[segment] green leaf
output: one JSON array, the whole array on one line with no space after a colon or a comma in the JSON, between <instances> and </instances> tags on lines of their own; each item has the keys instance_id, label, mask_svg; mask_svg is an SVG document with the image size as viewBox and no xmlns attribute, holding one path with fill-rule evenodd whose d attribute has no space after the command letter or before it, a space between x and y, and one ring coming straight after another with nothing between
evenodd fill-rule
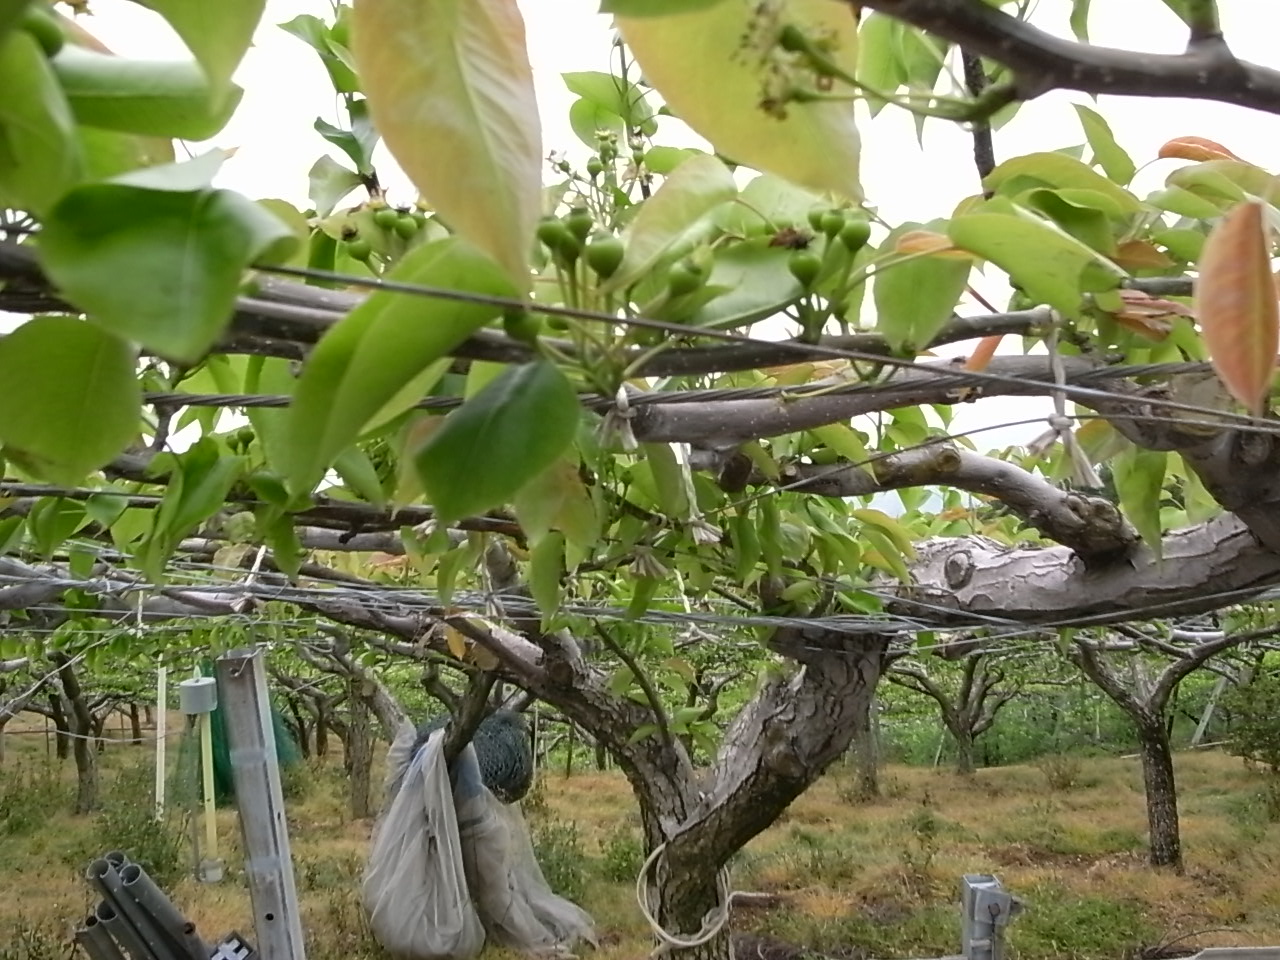
<instances>
[{"instance_id":1,"label":"green leaf","mask_svg":"<svg viewBox=\"0 0 1280 960\"><path fill-rule=\"evenodd\" d=\"M849 76L855 73L857 56L857 25L847 6L825 0L790 0L785 7L785 18L757 14L756 4L743 2L719 3L657 17L616 16L616 24L647 80L661 95L672 112L713 144L719 153L753 169L776 174L801 186L859 200L859 139L849 101L838 94L852 94L850 87L837 85L835 95L785 103L773 111L761 108L762 97L778 89L778 60L772 55L783 25L800 31L830 49L829 59ZM792 80L807 92L825 93L824 84L798 70Z\"/></svg>"},{"instance_id":2,"label":"green leaf","mask_svg":"<svg viewBox=\"0 0 1280 960\"><path fill-rule=\"evenodd\" d=\"M1043 185L1059 188L1079 188L1097 191L1111 198L1126 215L1141 212L1141 203L1130 193L1098 173L1082 162L1060 153L1042 152L1015 158L1000 164L984 180L984 186L991 190L1004 193L1010 192L1005 187L1012 186L1017 193L1027 188L1026 180L1039 180Z\"/></svg>"},{"instance_id":3,"label":"green leaf","mask_svg":"<svg viewBox=\"0 0 1280 960\"><path fill-rule=\"evenodd\" d=\"M1147 203L1159 209L1168 211L1194 219L1213 219L1220 215L1230 203L1222 201L1212 202L1181 187L1174 186L1154 192L1147 197Z\"/></svg>"},{"instance_id":4,"label":"green leaf","mask_svg":"<svg viewBox=\"0 0 1280 960\"><path fill-rule=\"evenodd\" d=\"M278 26L282 29L306 43L317 53L329 74L334 90L339 93L355 93L360 91L360 82L347 62L348 58L340 55L346 51L332 37L329 27L321 20L313 15L303 14ZM350 9L343 6L340 11Z\"/></svg>"},{"instance_id":5,"label":"green leaf","mask_svg":"<svg viewBox=\"0 0 1280 960\"><path fill-rule=\"evenodd\" d=\"M870 508L859 508L850 511L850 516L878 529L893 541L898 552L910 561L915 558L915 548L911 534L900 522L882 511Z\"/></svg>"},{"instance_id":6,"label":"green leaf","mask_svg":"<svg viewBox=\"0 0 1280 960\"><path fill-rule=\"evenodd\" d=\"M615 115L626 124L637 129L652 119L653 111L640 88L633 83L611 74L597 71L563 73L562 77L568 89L585 100L602 108Z\"/></svg>"},{"instance_id":7,"label":"green leaf","mask_svg":"<svg viewBox=\"0 0 1280 960\"><path fill-rule=\"evenodd\" d=\"M72 317L58 316L29 319L0 342L0 435L10 456L19 460L35 474L70 486L110 461L131 443L139 431L142 397L135 372L136 354L124 341L90 324Z\"/></svg>"},{"instance_id":8,"label":"green leaf","mask_svg":"<svg viewBox=\"0 0 1280 960\"><path fill-rule=\"evenodd\" d=\"M698 10L713 6L725 0L601 0L600 13L609 13L631 17L658 17Z\"/></svg>"},{"instance_id":9,"label":"green leaf","mask_svg":"<svg viewBox=\"0 0 1280 960\"><path fill-rule=\"evenodd\" d=\"M868 542L875 550L884 564L884 568L904 584L909 584L911 580L910 572L897 545L893 540L878 529L871 527L864 527L860 532L860 536ZM869 560L864 553L864 560Z\"/></svg>"},{"instance_id":10,"label":"green leaf","mask_svg":"<svg viewBox=\"0 0 1280 960\"><path fill-rule=\"evenodd\" d=\"M308 196L319 217L327 217L341 200L362 184L362 180L359 174L343 166L326 154L315 162L309 172L309 187Z\"/></svg>"},{"instance_id":11,"label":"green leaf","mask_svg":"<svg viewBox=\"0 0 1280 960\"><path fill-rule=\"evenodd\" d=\"M814 428L810 431L824 444L844 459L854 464L864 464L868 456L864 443L858 434L846 424L834 423Z\"/></svg>"},{"instance_id":12,"label":"green leaf","mask_svg":"<svg viewBox=\"0 0 1280 960\"><path fill-rule=\"evenodd\" d=\"M76 130L84 165L85 180L106 180L115 178L138 168L173 163L175 158L171 139L137 136L79 125Z\"/></svg>"},{"instance_id":13,"label":"green leaf","mask_svg":"<svg viewBox=\"0 0 1280 960\"><path fill-rule=\"evenodd\" d=\"M0 37L2 37L18 22L26 7L28 0L0 0Z\"/></svg>"},{"instance_id":14,"label":"green leaf","mask_svg":"<svg viewBox=\"0 0 1280 960\"><path fill-rule=\"evenodd\" d=\"M161 504L153 513L152 524L136 555L137 563L154 583L162 582L166 562L180 541L221 508L232 486L242 473L244 458L224 455L212 439L203 438L182 454L174 458L175 466L170 475Z\"/></svg>"},{"instance_id":15,"label":"green leaf","mask_svg":"<svg viewBox=\"0 0 1280 960\"><path fill-rule=\"evenodd\" d=\"M219 0L217 4L194 3L189 0L140 0L144 5L162 15L191 51L207 76L216 96L231 91L230 80L249 46L266 4L264 0Z\"/></svg>"},{"instance_id":16,"label":"green leaf","mask_svg":"<svg viewBox=\"0 0 1280 960\"><path fill-rule=\"evenodd\" d=\"M682 520L687 517L690 505L682 467L678 461L673 446L665 443L642 444L645 458L644 462L653 477L655 502L666 516L674 520Z\"/></svg>"},{"instance_id":17,"label":"green leaf","mask_svg":"<svg viewBox=\"0 0 1280 960\"><path fill-rule=\"evenodd\" d=\"M433 363L499 314L499 307L479 303L415 297L380 290L370 296L324 335L308 358L294 392L281 459L283 471L295 493L309 492L324 474L334 456L350 445L407 385L415 384L418 400L433 385L420 377L430 371L433 381L444 371ZM390 280L493 296L511 297L514 289L492 263L469 246L451 238L414 247L386 276Z\"/></svg>"},{"instance_id":18,"label":"green leaf","mask_svg":"<svg viewBox=\"0 0 1280 960\"><path fill-rule=\"evenodd\" d=\"M293 517L277 508L265 507L258 509L258 533L266 545L271 549L273 558L278 567L290 578L296 577L306 553L298 538Z\"/></svg>"},{"instance_id":19,"label":"green leaf","mask_svg":"<svg viewBox=\"0 0 1280 960\"><path fill-rule=\"evenodd\" d=\"M1091 0L1072 0L1072 7L1069 22L1072 31L1077 40L1087 43L1089 39L1088 28L1088 22ZM1118 180L1116 182L1127 182L1127 179L1122 181ZM1077 105L1077 110L1082 109Z\"/></svg>"},{"instance_id":20,"label":"green leaf","mask_svg":"<svg viewBox=\"0 0 1280 960\"><path fill-rule=\"evenodd\" d=\"M626 250L621 264L605 286L612 290L623 289L650 272L663 256L714 209L737 195L737 187L727 167L715 156L701 155L687 160L674 171L652 197L642 205L625 236Z\"/></svg>"},{"instance_id":21,"label":"green leaf","mask_svg":"<svg viewBox=\"0 0 1280 960\"><path fill-rule=\"evenodd\" d=\"M1164 0L1165 5L1181 19L1187 25L1191 25L1191 7L1195 0Z\"/></svg>"},{"instance_id":22,"label":"green leaf","mask_svg":"<svg viewBox=\"0 0 1280 960\"><path fill-rule=\"evenodd\" d=\"M559 610L561 599L561 581L565 567L565 537L557 531L542 538L532 550L530 555L529 584L531 594L540 613L544 628Z\"/></svg>"},{"instance_id":23,"label":"green leaf","mask_svg":"<svg viewBox=\"0 0 1280 960\"><path fill-rule=\"evenodd\" d=\"M129 133L200 141L209 139L222 129L238 104L243 91L233 85L224 93L215 90L198 64L193 61L149 61L126 59L67 44L51 62L77 121L88 126Z\"/></svg>"},{"instance_id":24,"label":"green leaf","mask_svg":"<svg viewBox=\"0 0 1280 960\"><path fill-rule=\"evenodd\" d=\"M659 578L647 576L637 577L633 582L633 593L628 605L626 616L627 620L633 620L643 616L648 609L661 583Z\"/></svg>"},{"instance_id":25,"label":"green leaf","mask_svg":"<svg viewBox=\"0 0 1280 960\"><path fill-rule=\"evenodd\" d=\"M1130 157L1117 143L1108 122L1098 112L1076 103L1075 108L1079 117L1096 163L1100 164L1109 179L1119 185L1126 185L1131 181L1136 171L1136 167ZM1083 5L1087 10L1088 2L1084 0ZM1077 5L1081 5L1081 0L1077 0Z\"/></svg>"},{"instance_id":26,"label":"green leaf","mask_svg":"<svg viewBox=\"0 0 1280 960\"><path fill-rule=\"evenodd\" d=\"M872 116L876 116L888 101L870 91L888 96L894 94L907 80L900 39L904 26L901 21L882 13L873 12L865 17L859 31L858 40L860 48L855 78L866 87L867 103Z\"/></svg>"},{"instance_id":27,"label":"green leaf","mask_svg":"<svg viewBox=\"0 0 1280 960\"><path fill-rule=\"evenodd\" d=\"M1009 273L1011 279L1036 301L1047 304L1067 316L1079 317L1085 293L1115 289L1126 275L1124 271L1057 227L1009 204L1012 213L978 212L955 217L948 226L948 234L956 246L985 258Z\"/></svg>"},{"instance_id":28,"label":"green leaf","mask_svg":"<svg viewBox=\"0 0 1280 960\"><path fill-rule=\"evenodd\" d=\"M243 270L256 261L288 258L298 243L289 227L259 205L232 191L211 189L152 189L136 185L143 177L137 174L114 182L85 185L72 190L54 208L41 233L40 256L46 272L69 300L104 326L166 358L190 364L200 359L222 334L231 316ZM149 177L181 176L181 164L142 171Z\"/></svg>"},{"instance_id":29,"label":"green leaf","mask_svg":"<svg viewBox=\"0 0 1280 960\"><path fill-rule=\"evenodd\" d=\"M334 468L348 489L369 503L380 506L386 502L386 496L378 476L377 471L367 453L354 445L335 457Z\"/></svg>"},{"instance_id":30,"label":"green leaf","mask_svg":"<svg viewBox=\"0 0 1280 960\"><path fill-rule=\"evenodd\" d=\"M373 153L379 139L378 133L369 120L367 100L352 100L347 109L352 121L353 129L347 130L337 127L318 117L314 123L314 129L329 142L338 147L352 159L360 175L369 177L373 172L372 159Z\"/></svg>"},{"instance_id":31,"label":"green leaf","mask_svg":"<svg viewBox=\"0 0 1280 960\"><path fill-rule=\"evenodd\" d=\"M890 260L876 271L872 289L877 315L877 328L895 351L916 352L926 346L953 314L956 305L964 291L972 264L967 260L936 256L916 256L896 262ZM912 230L922 229L936 231L946 228L942 222L936 221L928 225L909 223L899 226L886 241L885 249L891 250L898 237Z\"/></svg>"},{"instance_id":32,"label":"green leaf","mask_svg":"<svg viewBox=\"0 0 1280 960\"><path fill-rule=\"evenodd\" d=\"M573 386L554 364L541 360L511 368L448 416L413 457L417 471L442 524L510 502L522 487L552 464L572 442L582 414Z\"/></svg>"},{"instance_id":33,"label":"green leaf","mask_svg":"<svg viewBox=\"0 0 1280 960\"><path fill-rule=\"evenodd\" d=\"M1160 518L1160 502L1163 496L1163 486L1168 454L1162 451L1152 451L1130 446L1115 457L1112 463L1113 480L1123 511L1151 550L1159 557L1161 553L1162 533Z\"/></svg>"},{"instance_id":34,"label":"green leaf","mask_svg":"<svg viewBox=\"0 0 1280 960\"><path fill-rule=\"evenodd\" d=\"M774 316L784 307L797 301L805 292L788 267L792 251L784 247L771 245L769 237L754 237L718 249L707 282L708 288L725 288L725 292L714 298L696 311L690 321L694 325L724 328L742 326Z\"/></svg>"},{"instance_id":35,"label":"green leaf","mask_svg":"<svg viewBox=\"0 0 1280 960\"><path fill-rule=\"evenodd\" d=\"M543 153L538 110L525 42L524 25L515 0L364 0L353 7L353 52L374 122L396 160L422 194L454 230L500 264L522 294L530 284L529 255L541 207Z\"/></svg>"},{"instance_id":36,"label":"green leaf","mask_svg":"<svg viewBox=\"0 0 1280 960\"><path fill-rule=\"evenodd\" d=\"M704 155L704 151L697 150L692 148L680 148L665 146L654 146L644 153L644 165L650 171L661 176L668 176L681 164L692 157Z\"/></svg>"},{"instance_id":37,"label":"green leaf","mask_svg":"<svg viewBox=\"0 0 1280 960\"><path fill-rule=\"evenodd\" d=\"M580 141L593 150L598 147L599 133L603 131L611 132L620 136L625 130L622 119L610 110L595 102L580 97L571 106L569 112L570 125Z\"/></svg>"},{"instance_id":38,"label":"green leaf","mask_svg":"<svg viewBox=\"0 0 1280 960\"><path fill-rule=\"evenodd\" d=\"M744 585L750 583L756 564L761 556L761 548L755 522L748 510L742 509L733 518L731 522L732 537L735 559L735 578Z\"/></svg>"},{"instance_id":39,"label":"green leaf","mask_svg":"<svg viewBox=\"0 0 1280 960\"><path fill-rule=\"evenodd\" d=\"M81 155L69 106L43 52L34 38L24 30L18 29L0 37L0 123L0 205L22 209L42 217L82 176Z\"/></svg>"},{"instance_id":40,"label":"green leaf","mask_svg":"<svg viewBox=\"0 0 1280 960\"><path fill-rule=\"evenodd\" d=\"M594 546L601 534L595 505L581 479L576 462L561 458L524 486L514 497L513 505L522 529L531 544L536 545L552 530L563 532L567 542L581 552L586 553Z\"/></svg>"},{"instance_id":41,"label":"green leaf","mask_svg":"<svg viewBox=\"0 0 1280 960\"><path fill-rule=\"evenodd\" d=\"M1067 233L1092 249L1108 255L1115 253L1116 245L1111 220L1100 207L1072 202L1064 193L1084 194L1090 191L1058 191L1045 188L1037 188L1024 195L1021 199L1028 207L1041 211ZM1106 203L1111 202L1099 194L1094 194Z\"/></svg>"},{"instance_id":42,"label":"green leaf","mask_svg":"<svg viewBox=\"0 0 1280 960\"><path fill-rule=\"evenodd\" d=\"M49 557L70 537L88 521L83 503L59 497L45 497L38 500L30 509L27 521L27 528L32 538L36 552L43 557Z\"/></svg>"}]
</instances>

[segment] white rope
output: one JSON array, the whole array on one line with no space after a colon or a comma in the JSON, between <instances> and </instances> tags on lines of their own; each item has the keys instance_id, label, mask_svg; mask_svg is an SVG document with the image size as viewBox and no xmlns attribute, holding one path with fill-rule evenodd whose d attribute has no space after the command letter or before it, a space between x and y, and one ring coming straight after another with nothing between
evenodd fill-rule
<instances>
[{"instance_id":1,"label":"white rope","mask_svg":"<svg viewBox=\"0 0 1280 960\"><path fill-rule=\"evenodd\" d=\"M649 855L638 874L636 885L636 899L641 912L660 944L650 955L655 957L663 955L673 949L692 949L707 944L720 934L728 922L733 899L747 895L742 892L730 890L728 868L721 868L717 874L717 890L719 903L704 915L701 930L690 939L671 934L654 916L654 907L650 900L647 880L650 873L667 846L664 841Z\"/></svg>"}]
</instances>

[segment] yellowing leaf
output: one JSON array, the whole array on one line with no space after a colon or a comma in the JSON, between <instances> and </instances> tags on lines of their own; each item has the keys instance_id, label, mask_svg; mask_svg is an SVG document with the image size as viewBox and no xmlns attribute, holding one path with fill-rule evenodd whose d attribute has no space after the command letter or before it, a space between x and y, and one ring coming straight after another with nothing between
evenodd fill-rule
<instances>
[{"instance_id":1,"label":"yellowing leaf","mask_svg":"<svg viewBox=\"0 0 1280 960\"><path fill-rule=\"evenodd\" d=\"M1274 279L1270 270L1262 204L1248 201L1233 208L1211 231L1201 256L1195 294L1196 310L1214 369L1231 394L1257 416L1263 410L1275 366L1280 327L1280 311Z\"/></svg>"},{"instance_id":2,"label":"yellowing leaf","mask_svg":"<svg viewBox=\"0 0 1280 960\"><path fill-rule=\"evenodd\" d=\"M909 230L898 237L894 247L895 252L902 254L919 254L938 253L955 249L949 238L944 235L928 230Z\"/></svg>"},{"instance_id":3,"label":"yellowing leaf","mask_svg":"<svg viewBox=\"0 0 1280 960\"><path fill-rule=\"evenodd\" d=\"M541 207L542 151L538 111L526 48L524 25L515 0L356 0L353 16L352 51L374 123L393 155L428 202L451 228L497 261L524 292L529 286L528 256Z\"/></svg>"},{"instance_id":4,"label":"yellowing leaf","mask_svg":"<svg viewBox=\"0 0 1280 960\"><path fill-rule=\"evenodd\" d=\"M1192 136L1173 138L1160 147L1158 158L1172 158L1201 161L1224 159L1237 160L1241 159L1223 145L1209 139Z\"/></svg>"},{"instance_id":5,"label":"yellowing leaf","mask_svg":"<svg viewBox=\"0 0 1280 960\"><path fill-rule=\"evenodd\" d=\"M444 634L447 647L450 653L456 658L460 660L465 659L468 648L468 642L457 629L450 625L446 624L444 630Z\"/></svg>"},{"instance_id":6,"label":"yellowing leaf","mask_svg":"<svg viewBox=\"0 0 1280 960\"><path fill-rule=\"evenodd\" d=\"M859 200L858 165L859 141L850 102L838 96L827 100L829 84L808 68L802 55L785 53L778 41L784 26L797 28L803 36L830 47L826 56L848 75L856 71L857 20L847 5L824 0L793 0L785 4L760 4L752 0L726 0L709 7L658 17L617 17L617 26L649 82L659 91L672 111L733 161L783 177L798 185ZM785 102L787 90L793 87L812 92L816 98L808 102Z\"/></svg>"},{"instance_id":7,"label":"yellowing leaf","mask_svg":"<svg viewBox=\"0 0 1280 960\"><path fill-rule=\"evenodd\" d=\"M1120 244L1112 258L1117 264L1129 270L1150 268L1155 269L1165 269L1174 266L1175 262L1169 256L1149 242L1141 240L1131 240Z\"/></svg>"}]
</instances>

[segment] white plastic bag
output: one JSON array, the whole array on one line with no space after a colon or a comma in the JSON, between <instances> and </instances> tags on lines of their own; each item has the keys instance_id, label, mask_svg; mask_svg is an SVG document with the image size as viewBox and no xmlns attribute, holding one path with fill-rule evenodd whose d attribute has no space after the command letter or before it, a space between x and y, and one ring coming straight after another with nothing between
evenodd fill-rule
<instances>
[{"instance_id":1,"label":"white plastic bag","mask_svg":"<svg viewBox=\"0 0 1280 960\"><path fill-rule=\"evenodd\" d=\"M443 756L443 730L433 734L416 756L406 757L416 734L411 726L404 724L389 754L388 803L375 828L364 879L363 898L373 935L386 950L400 960L470 960L484 947L485 932L469 895L449 776Z\"/></svg>"},{"instance_id":2,"label":"white plastic bag","mask_svg":"<svg viewBox=\"0 0 1280 960\"><path fill-rule=\"evenodd\" d=\"M593 921L585 911L551 891L537 863L528 831L518 805L502 805L483 784L473 748L469 746L457 760L455 776L454 799L469 887L487 933L493 940L521 952L543 956L564 955L578 942L596 943Z\"/></svg>"}]
</instances>

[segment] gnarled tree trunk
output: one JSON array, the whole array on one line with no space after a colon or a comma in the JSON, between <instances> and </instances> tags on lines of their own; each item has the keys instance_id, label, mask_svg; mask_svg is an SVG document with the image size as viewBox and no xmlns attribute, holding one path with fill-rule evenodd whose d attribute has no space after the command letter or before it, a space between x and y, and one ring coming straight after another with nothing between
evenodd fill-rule
<instances>
[{"instance_id":1,"label":"gnarled tree trunk","mask_svg":"<svg viewBox=\"0 0 1280 960\"><path fill-rule=\"evenodd\" d=\"M1149 832L1149 855L1152 866L1181 868L1180 830L1172 753L1168 733L1157 716L1155 724L1135 722L1139 745L1145 792Z\"/></svg>"}]
</instances>

